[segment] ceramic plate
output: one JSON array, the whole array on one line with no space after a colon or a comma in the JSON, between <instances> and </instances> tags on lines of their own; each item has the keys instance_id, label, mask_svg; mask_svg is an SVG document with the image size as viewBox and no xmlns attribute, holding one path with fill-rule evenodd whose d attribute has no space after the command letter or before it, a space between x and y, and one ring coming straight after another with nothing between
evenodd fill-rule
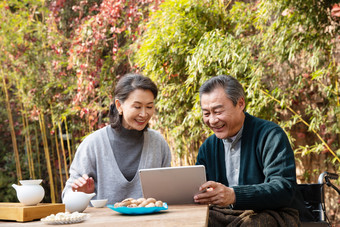
<instances>
[{"instance_id":1,"label":"ceramic plate","mask_svg":"<svg viewBox=\"0 0 340 227\"><path fill-rule=\"evenodd\" d=\"M53 225L60 224L68 224L79 223L84 221L91 215L87 214L75 212L73 213L64 212L66 213L59 213L56 215L51 215L41 219L41 221L45 224Z\"/></svg>"},{"instance_id":2,"label":"ceramic plate","mask_svg":"<svg viewBox=\"0 0 340 227\"><path fill-rule=\"evenodd\" d=\"M132 208L126 207L119 207L115 208L114 205L108 205L106 206L115 211L123 214L134 215L147 214L154 213L158 212L162 210L167 210L168 208L167 203L163 203L163 206L161 207L136 207Z\"/></svg>"}]
</instances>

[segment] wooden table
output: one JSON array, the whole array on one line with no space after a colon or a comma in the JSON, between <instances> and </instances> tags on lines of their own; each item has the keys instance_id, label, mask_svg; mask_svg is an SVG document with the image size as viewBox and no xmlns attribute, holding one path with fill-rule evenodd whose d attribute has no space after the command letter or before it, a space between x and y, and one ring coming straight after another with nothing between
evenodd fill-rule
<instances>
[{"instance_id":1,"label":"wooden table","mask_svg":"<svg viewBox=\"0 0 340 227\"><path fill-rule=\"evenodd\" d=\"M148 227L153 226L157 227L190 226L200 227L201 226L208 226L208 220L209 210L207 205L201 205L189 204L187 205L169 205L167 210L152 214L131 216L133 215L124 215L116 212L106 207L104 208L99 208L89 207L83 212L91 215L86 221L80 223L74 224L67 224L67 226L98 226L102 227L107 226L138 226L146 226ZM4 221L0 220L0 226L18 227L19 226L52 226L50 225L46 225L39 220L30 222L25 222L23 223L11 221Z\"/></svg>"}]
</instances>

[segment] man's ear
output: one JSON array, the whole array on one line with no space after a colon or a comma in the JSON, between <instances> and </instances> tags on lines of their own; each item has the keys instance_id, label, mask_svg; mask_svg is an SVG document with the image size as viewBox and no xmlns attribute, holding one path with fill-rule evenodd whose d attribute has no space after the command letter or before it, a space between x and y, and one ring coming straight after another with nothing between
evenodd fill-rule
<instances>
[{"instance_id":1,"label":"man's ear","mask_svg":"<svg viewBox=\"0 0 340 227\"><path fill-rule=\"evenodd\" d=\"M239 98L237 106L238 105L243 111L245 108L245 101L243 97L242 97L240 98Z\"/></svg>"}]
</instances>

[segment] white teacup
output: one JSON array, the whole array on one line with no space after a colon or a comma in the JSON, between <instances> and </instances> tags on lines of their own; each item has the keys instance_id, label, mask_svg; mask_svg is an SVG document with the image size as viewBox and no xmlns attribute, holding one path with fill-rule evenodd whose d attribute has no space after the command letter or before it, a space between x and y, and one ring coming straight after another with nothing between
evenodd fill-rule
<instances>
[{"instance_id":1,"label":"white teacup","mask_svg":"<svg viewBox=\"0 0 340 227\"><path fill-rule=\"evenodd\" d=\"M101 208L105 206L108 200L109 199L102 199L100 200L90 200L91 204L95 207L97 208Z\"/></svg>"}]
</instances>

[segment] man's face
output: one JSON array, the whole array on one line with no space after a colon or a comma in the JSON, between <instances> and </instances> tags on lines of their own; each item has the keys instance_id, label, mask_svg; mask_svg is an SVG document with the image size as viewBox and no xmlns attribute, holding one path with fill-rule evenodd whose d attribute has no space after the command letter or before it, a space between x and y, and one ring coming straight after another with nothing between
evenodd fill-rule
<instances>
[{"instance_id":1,"label":"man's face","mask_svg":"<svg viewBox=\"0 0 340 227\"><path fill-rule=\"evenodd\" d=\"M203 120L206 125L211 128L217 137L221 139L226 139L224 138L235 136L242 126L244 121L245 116L243 110L245 107L245 102L243 98L240 98L236 106L234 106L231 100L227 97L223 88L221 87L216 87L212 92L203 94L201 97L201 106L203 114Z\"/></svg>"}]
</instances>

